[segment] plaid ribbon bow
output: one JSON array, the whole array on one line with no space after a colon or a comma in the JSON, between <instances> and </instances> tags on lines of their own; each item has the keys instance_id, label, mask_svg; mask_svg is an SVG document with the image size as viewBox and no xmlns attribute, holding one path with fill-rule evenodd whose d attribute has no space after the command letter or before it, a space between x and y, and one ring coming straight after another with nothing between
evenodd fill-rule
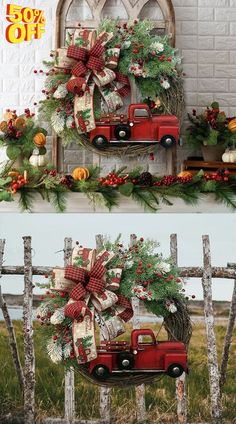
<instances>
[{"instance_id":1,"label":"plaid ribbon bow","mask_svg":"<svg viewBox=\"0 0 236 424\"><path fill-rule=\"evenodd\" d=\"M112 33L103 32L99 34L93 30L77 29L74 34L73 39L73 44L68 47L65 58L65 49L57 49L57 55L58 67L65 67L71 70L72 76L66 86L67 90L75 95L74 102L74 113L76 125L79 133L84 133L92 131L96 126L94 114L93 99L94 90L96 85L108 108L109 112L113 112L123 106L122 98L126 97L130 92L130 85L128 77L114 70L117 66L120 53L120 45L114 48L106 49L105 46L113 37ZM82 45L76 45L79 39Z\"/></svg>"},{"instance_id":2,"label":"plaid ribbon bow","mask_svg":"<svg viewBox=\"0 0 236 424\"><path fill-rule=\"evenodd\" d=\"M73 325L72 329L74 348L77 359L80 364L90 361L97 357L94 328L94 318L106 331L106 339L111 340L124 332L123 322L129 321L133 315L133 311L131 303L125 296L115 293L119 288L121 277L122 269L118 268L109 270L104 265L115 256L105 250L96 256L96 249L79 248L75 248L72 257L74 264L66 267L64 273L64 284L69 287L69 294L70 298L64 309L64 313L66 317L70 317L73 321ZM75 266L77 258L82 262L82 266ZM56 268L53 273L57 272Z\"/></svg>"}]
</instances>

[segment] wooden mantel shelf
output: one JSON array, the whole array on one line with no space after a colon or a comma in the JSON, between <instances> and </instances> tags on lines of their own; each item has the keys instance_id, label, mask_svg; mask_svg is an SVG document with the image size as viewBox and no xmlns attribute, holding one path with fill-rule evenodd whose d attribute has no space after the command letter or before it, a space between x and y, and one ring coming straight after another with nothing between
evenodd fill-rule
<instances>
[{"instance_id":1,"label":"wooden mantel shelf","mask_svg":"<svg viewBox=\"0 0 236 424\"><path fill-rule=\"evenodd\" d=\"M169 199L173 202L173 206L168 206L160 203L160 209L157 213L232 213L232 210L221 204L215 202L214 195L209 194L204 196L203 196L196 206L187 205L180 199ZM109 213L108 209L100 207L94 209L93 206L85 195L81 193L71 193L67 195L67 204L66 213ZM136 202L131 199L121 196L119 200L119 206L113 208L111 213L144 213L143 208L139 206ZM35 213L57 213L50 203L43 201L40 195L36 195L32 212ZM22 212L17 201L17 193L15 202L0 202L0 213L17 213Z\"/></svg>"}]
</instances>

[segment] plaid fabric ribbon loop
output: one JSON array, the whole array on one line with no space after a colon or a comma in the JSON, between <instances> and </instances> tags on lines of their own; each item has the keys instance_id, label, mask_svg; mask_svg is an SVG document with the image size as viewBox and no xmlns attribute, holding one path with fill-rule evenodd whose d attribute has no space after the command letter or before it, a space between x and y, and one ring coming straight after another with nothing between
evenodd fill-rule
<instances>
[{"instance_id":1,"label":"plaid fabric ribbon loop","mask_svg":"<svg viewBox=\"0 0 236 424\"><path fill-rule=\"evenodd\" d=\"M67 53L67 57L77 60L81 61L85 61L86 59L87 54L87 50L84 48L79 47L74 45L72 45L68 47Z\"/></svg>"},{"instance_id":2,"label":"plaid fabric ribbon loop","mask_svg":"<svg viewBox=\"0 0 236 424\"><path fill-rule=\"evenodd\" d=\"M87 290L92 293L103 293L105 288L104 281L93 277L90 277L89 282L86 287Z\"/></svg>"},{"instance_id":3,"label":"plaid fabric ribbon loop","mask_svg":"<svg viewBox=\"0 0 236 424\"><path fill-rule=\"evenodd\" d=\"M91 313L89 309L84 301L75 301L77 302L70 303L65 306L65 311L64 309L65 316L70 318L72 319L79 320L85 316L86 315L92 316L91 315Z\"/></svg>"}]
</instances>

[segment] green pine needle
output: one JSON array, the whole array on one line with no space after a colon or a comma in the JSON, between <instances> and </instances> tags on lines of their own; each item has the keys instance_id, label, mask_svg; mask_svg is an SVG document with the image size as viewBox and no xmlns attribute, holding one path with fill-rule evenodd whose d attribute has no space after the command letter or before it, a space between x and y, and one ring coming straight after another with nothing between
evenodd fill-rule
<instances>
[{"instance_id":1,"label":"green pine needle","mask_svg":"<svg viewBox=\"0 0 236 424\"><path fill-rule=\"evenodd\" d=\"M156 197L151 190L141 188L136 186L136 188L135 186L131 195L133 199L137 202L143 207L145 211L150 212L156 212L158 209L158 201Z\"/></svg>"},{"instance_id":2,"label":"green pine needle","mask_svg":"<svg viewBox=\"0 0 236 424\"><path fill-rule=\"evenodd\" d=\"M36 195L37 191L31 190L26 188L22 188L19 192L19 205L22 211L25 211L32 212L33 207L35 198L35 193Z\"/></svg>"},{"instance_id":3,"label":"green pine needle","mask_svg":"<svg viewBox=\"0 0 236 424\"><path fill-rule=\"evenodd\" d=\"M64 212L66 208L66 195L64 189L63 191L55 190L52 190L48 191L48 197L49 201L53 206L57 212Z\"/></svg>"},{"instance_id":4,"label":"green pine needle","mask_svg":"<svg viewBox=\"0 0 236 424\"><path fill-rule=\"evenodd\" d=\"M223 184L219 184L214 192L216 201L220 202L220 203L224 204L228 207L234 211L235 211L236 207L236 191L232 191L232 188L229 186Z\"/></svg>"}]
</instances>

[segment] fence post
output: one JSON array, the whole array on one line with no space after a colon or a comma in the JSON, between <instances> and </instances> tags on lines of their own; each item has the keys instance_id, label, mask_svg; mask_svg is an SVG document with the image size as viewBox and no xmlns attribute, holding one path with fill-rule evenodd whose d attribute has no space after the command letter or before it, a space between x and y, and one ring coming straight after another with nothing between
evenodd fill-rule
<instances>
[{"instance_id":1,"label":"fence post","mask_svg":"<svg viewBox=\"0 0 236 424\"><path fill-rule=\"evenodd\" d=\"M145 386L146 385L142 384L136 387L135 386L136 400L136 409L137 423L140 423L145 422L146 418L145 394ZM133 329L139 329L140 327L139 312L139 299L136 297L132 299L132 305L134 313L133 320ZM134 246L135 245L137 240L137 236L135 234L131 234L130 237L130 247Z\"/></svg>"},{"instance_id":2,"label":"fence post","mask_svg":"<svg viewBox=\"0 0 236 424\"><path fill-rule=\"evenodd\" d=\"M225 336L223 350L222 354L222 358L220 372L220 385L221 395L222 393L223 387L226 381L226 376L227 368L229 357L230 348L232 340L233 333L236 317L236 280L234 280L234 286L231 303L230 307L229 318L228 324Z\"/></svg>"},{"instance_id":3,"label":"fence post","mask_svg":"<svg viewBox=\"0 0 236 424\"><path fill-rule=\"evenodd\" d=\"M177 408L177 412L178 422L181 423L186 424L187 422L187 406L186 385L186 376L185 371L180 377L176 379L176 392ZM176 266L178 265L178 255L177 238L177 234L171 234L170 239L170 251L173 264Z\"/></svg>"},{"instance_id":4,"label":"fence post","mask_svg":"<svg viewBox=\"0 0 236 424\"><path fill-rule=\"evenodd\" d=\"M34 349L32 317L33 307L33 295L32 272L32 260L31 237L27 236L23 237L24 249L24 285L23 308L23 328L24 350L25 361L24 366L24 420L25 424L33 424L35 420L35 354Z\"/></svg>"},{"instance_id":5,"label":"fence post","mask_svg":"<svg viewBox=\"0 0 236 424\"><path fill-rule=\"evenodd\" d=\"M65 412L65 420L69 423L70 423L74 420L75 416L75 405L74 384L74 368L70 366L70 369L66 370L65 373L65 406L64 404ZM72 245L72 239L70 238L65 238L64 241L64 266L66 266L71 263Z\"/></svg>"},{"instance_id":6,"label":"fence post","mask_svg":"<svg viewBox=\"0 0 236 424\"><path fill-rule=\"evenodd\" d=\"M1 285L0 288L0 307L1 307L5 323L8 334L10 347L13 361L14 363L17 376L20 387L23 392L24 386L24 381L23 372L20 360L19 355L14 329L11 318L9 314L8 308L1 291ZM2 269L4 252L5 246L5 240L0 239L0 279L1 277Z\"/></svg>"},{"instance_id":7,"label":"fence post","mask_svg":"<svg viewBox=\"0 0 236 424\"><path fill-rule=\"evenodd\" d=\"M212 271L211 266L210 243L208 235L202 235L203 247L203 273L202 282L204 302L204 308L206 331L207 336L208 358L209 379L210 384L211 404L212 424L221 424L221 401L219 381L219 374L217 353L216 344L216 339L214 329L214 315L212 297Z\"/></svg>"},{"instance_id":8,"label":"fence post","mask_svg":"<svg viewBox=\"0 0 236 424\"><path fill-rule=\"evenodd\" d=\"M102 422L109 424L111 421L111 390L110 388L105 386L101 386L100 389L100 405L99 409L100 411L100 415ZM102 235L99 234L95 236L96 244L96 248L98 249L103 247L104 240ZM100 339L104 339L102 330L100 330Z\"/></svg>"}]
</instances>

